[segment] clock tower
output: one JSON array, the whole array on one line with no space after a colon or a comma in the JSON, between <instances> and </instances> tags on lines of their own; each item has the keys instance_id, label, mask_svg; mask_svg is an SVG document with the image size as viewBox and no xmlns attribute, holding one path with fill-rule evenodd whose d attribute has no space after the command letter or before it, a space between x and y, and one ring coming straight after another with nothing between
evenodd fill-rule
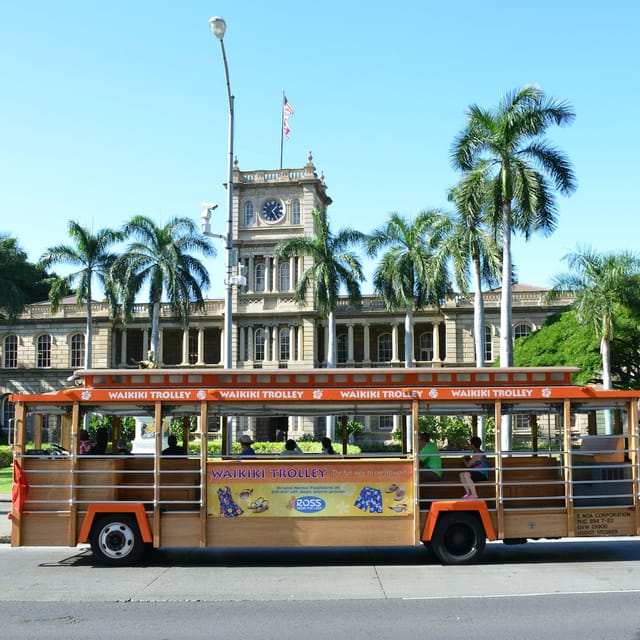
<instances>
[{"instance_id":1,"label":"clock tower","mask_svg":"<svg viewBox=\"0 0 640 640\"><path fill-rule=\"evenodd\" d=\"M303 272L311 266L311 258L299 256L280 262L275 256L278 245L284 240L296 236L308 236L314 234L312 212L317 209L325 215L331 199L327 194L323 175L318 177L310 152L307 164L299 169L241 171L235 161L233 176L233 242L236 274L246 276L245 284L233 287L233 352L234 366L241 368L309 368L314 366L318 315L313 306L313 290L308 288L306 305L302 307L294 302L294 293Z\"/></svg>"}]
</instances>

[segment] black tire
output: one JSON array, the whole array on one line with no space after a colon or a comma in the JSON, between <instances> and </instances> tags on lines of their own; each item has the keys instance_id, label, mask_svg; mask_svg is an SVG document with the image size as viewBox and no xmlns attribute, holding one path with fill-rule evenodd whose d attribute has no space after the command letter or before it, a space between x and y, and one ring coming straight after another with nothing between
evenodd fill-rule
<instances>
[{"instance_id":1,"label":"black tire","mask_svg":"<svg viewBox=\"0 0 640 640\"><path fill-rule=\"evenodd\" d=\"M483 554L486 544L486 535L483 527L478 517L472 513L464 512L450 512L442 515L439 519L431 541L431 545L433 552L439 560L445 564L456 565L471 563L478 560Z\"/></svg>"},{"instance_id":2,"label":"black tire","mask_svg":"<svg viewBox=\"0 0 640 640\"><path fill-rule=\"evenodd\" d=\"M135 516L115 514L106 514L99 517L94 521L90 538L90 545L96 564L112 566L121 566L135 564L141 558L145 548Z\"/></svg>"}]
</instances>

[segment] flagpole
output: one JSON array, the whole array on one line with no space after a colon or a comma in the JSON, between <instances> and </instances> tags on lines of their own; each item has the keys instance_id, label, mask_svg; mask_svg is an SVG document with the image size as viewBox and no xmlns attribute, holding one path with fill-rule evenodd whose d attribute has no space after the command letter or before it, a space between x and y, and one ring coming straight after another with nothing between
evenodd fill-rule
<instances>
[{"instance_id":1,"label":"flagpole","mask_svg":"<svg viewBox=\"0 0 640 640\"><path fill-rule=\"evenodd\" d=\"M284 127L284 115L285 92L283 88L282 92L281 113L280 130L281 134L280 147L280 170L283 166L283 149Z\"/></svg>"}]
</instances>

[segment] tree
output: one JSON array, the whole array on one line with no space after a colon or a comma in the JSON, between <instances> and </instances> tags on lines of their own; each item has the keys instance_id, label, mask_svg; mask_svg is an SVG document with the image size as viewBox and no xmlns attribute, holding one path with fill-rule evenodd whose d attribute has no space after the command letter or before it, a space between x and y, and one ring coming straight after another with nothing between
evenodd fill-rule
<instances>
[{"instance_id":1,"label":"tree","mask_svg":"<svg viewBox=\"0 0 640 640\"><path fill-rule=\"evenodd\" d=\"M387 249L374 273L373 285L376 292L382 296L388 309L405 312L405 367L413 367L413 312L429 305L438 305L448 292L450 288L446 261L440 261L435 258L436 249L445 239L452 228L452 221L443 213L436 210L420 212L412 222L397 213L392 213L387 223L372 232L366 242L368 255L374 257L383 249Z\"/></svg>"},{"instance_id":2,"label":"tree","mask_svg":"<svg viewBox=\"0 0 640 640\"><path fill-rule=\"evenodd\" d=\"M527 240L533 232L551 233L555 229L557 212L554 194L549 178L558 192L567 195L575 191L575 180L569 159L542 137L550 126L568 124L574 119L574 113L567 103L549 98L537 87L527 86L505 96L495 110L487 110L472 104L467 115L467 125L454 141L451 156L453 166L471 176L476 175L476 184L484 185L485 180L490 183L491 202L489 223L500 234L503 249L502 274L500 357L501 366L512 366L513 360L511 310L512 300L511 277L512 270L511 233L522 232Z\"/></svg>"},{"instance_id":3,"label":"tree","mask_svg":"<svg viewBox=\"0 0 640 640\"><path fill-rule=\"evenodd\" d=\"M618 319L625 309L635 310L640 302L638 287L640 276L640 259L629 252L599 254L589 249L565 255L571 273L556 275L548 300L553 301L561 292L575 292L574 308L580 321L592 327L599 344L602 361L602 380L604 389L612 389L611 364L611 344L619 322Z\"/></svg>"},{"instance_id":4,"label":"tree","mask_svg":"<svg viewBox=\"0 0 640 640\"><path fill-rule=\"evenodd\" d=\"M45 299L49 289L48 275L42 266L31 263L27 260L27 254L20 248L16 239L4 234L0 234L0 308L5 313L0 313L0 318L6 318L13 323L27 304Z\"/></svg>"},{"instance_id":5,"label":"tree","mask_svg":"<svg viewBox=\"0 0 640 640\"><path fill-rule=\"evenodd\" d=\"M349 249L363 240L363 233L350 229L343 229L333 234L325 215L315 209L312 213L314 235L293 237L283 241L276 249L276 255L281 261L296 256L306 256L311 258L312 262L311 266L305 270L296 286L294 297L296 302L301 306L305 306L308 288L313 285L313 299L315 308L328 319L329 329L329 341L327 347L327 368L336 367L336 331L335 312L341 287L346 288L350 305L359 305L361 301L360 283L364 278L360 261Z\"/></svg>"},{"instance_id":6,"label":"tree","mask_svg":"<svg viewBox=\"0 0 640 640\"><path fill-rule=\"evenodd\" d=\"M118 232L108 229L102 229L94 234L73 220L68 222L68 232L75 245L59 245L48 248L40 259L40 264L45 268L54 264L67 265L80 268L68 275L54 278L49 293L52 312L56 312L60 302L70 289L75 289L78 307L86 303L86 326L84 367L88 370L92 365L92 339L93 335L92 320L92 289L94 277L98 280L102 287L113 315L115 315L116 297L110 275L110 269L117 256L109 250L121 237Z\"/></svg>"},{"instance_id":7,"label":"tree","mask_svg":"<svg viewBox=\"0 0 640 640\"><path fill-rule=\"evenodd\" d=\"M482 176L472 173L461 180L461 182L449 192L449 200L455 203L457 214L453 230L447 240L440 245L438 252L451 259L457 284L461 292L466 292L470 269L474 298L474 338L476 367L484 367L485 355L485 344L483 282L491 287L497 284L501 271L501 248L495 237L486 226L486 183L477 185L476 180Z\"/></svg>"},{"instance_id":8,"label":"tree","mask_svg":"<svg viewBox=\"0 0 640 640\"><path fill-rule=\"evenodd\" d=\"M193 302L199 309L205 305L201 289L209 285L209 275L203 264L189 253L196 250L206 257L215 256L215 250L207 239L200 235L194 222L188 218L173 217L164 227L156 225L149 217L136 216L123 226L122 232L125 237L134 237L134 241L129 244L125 252L114 264L112 274L119 287L124 309L125 319L129 320L135 297L147 283L149 290L149 301L152 319L149 360L154 363L158 362L160 305L166 292L172 310L185 328L188 324L190 306Z\"/></svg>"}]
</instances>

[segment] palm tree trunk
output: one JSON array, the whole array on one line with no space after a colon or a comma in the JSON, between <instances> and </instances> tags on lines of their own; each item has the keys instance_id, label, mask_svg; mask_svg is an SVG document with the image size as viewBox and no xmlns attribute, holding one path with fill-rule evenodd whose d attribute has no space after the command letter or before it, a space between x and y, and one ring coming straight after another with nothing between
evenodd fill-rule
<instances>
[{"instance_id":1,"label":"palm tree trunk","mask_svg":"<svg viewBox=\"0 0 640 640\"><path fill-rule=\"evenodd\" d=\"M327 357L327 368L335 368L336 364L336 325L335 312L331 311L328 315L328 334Z\"/></svg>"},{"instance_id":2,"label":"palm tree trunk","mask_svg":"<svg viewBox=\"0 0 640 640\"><path fill-rule=\"evenodd\" d=\"M602 360L602 366L603 388L607 390L612 388L610 358L610 340L604 336L601 338L600 349ZM605 434L609 435L613 434L613 418L611 410L604 410L605 430Z\"/></svg>"},{"instance_id":3,"label":"palm tree trunk","mask_svg":"<svg viewBox=\"0 0 640 640\"><path fill-rule=\"evenodd\" d=\"M92 366L92 311L91 288L89 287L86 300L86 323L85 346L85 354L84 363L85 369L90 369Z\"/></svg>"},{"instance_id":4,"label":"palm tree trunk","mask_svg":"<svg viewBox=\"0 0 640 640\"><path fill-rule=\"evenodd\" d=\"M159 328L160 306L160 302L156 301L153 303L152 314L152 326L150 343L152 354L148 354L150 355L149 359L155 363L160 362L159 353L159 345L160 339Z\"/></svg>"},{"instance_id":5,"label":"palm tree trunk","mask_svg":"<svg viewBox=\"0 0 640 640\"><path fill-rule=\"evenodd\" d=\"M481 367L484 365L485 357L484 303L481 282L481 266L478 258L474 256L473 263L473 277L474 299L474 332L475 354L476 366Z\"/></svg>"},{"instance_id":6,"label":"palm tree trunk","mask_svg":"<svg viewBox=\"0 0 640 640\"><path fill-rule=\"evenodd\" d=\"M405 316L405 367L410 368L414 367L414 357L413 359L414 347L413 322L413 309L407 309Z\"/></svg>"},{"instance_id":7,"label":"palm tree trunk","mask_svg":"<svg viewBox=\"0 0 640 640\"><path fill-rule=\"evenodd\" d=\"M506 199L503 203L503 253L501 303L500 353L500 367L510 367L513 363L512 334L511 322L512 316L512 297L511 274L512 270L511 253L511 202ZM511 417L507 415L502 417L501 426L501 451L509 451L511 447Z\"/></svg>"}]
</instances>

